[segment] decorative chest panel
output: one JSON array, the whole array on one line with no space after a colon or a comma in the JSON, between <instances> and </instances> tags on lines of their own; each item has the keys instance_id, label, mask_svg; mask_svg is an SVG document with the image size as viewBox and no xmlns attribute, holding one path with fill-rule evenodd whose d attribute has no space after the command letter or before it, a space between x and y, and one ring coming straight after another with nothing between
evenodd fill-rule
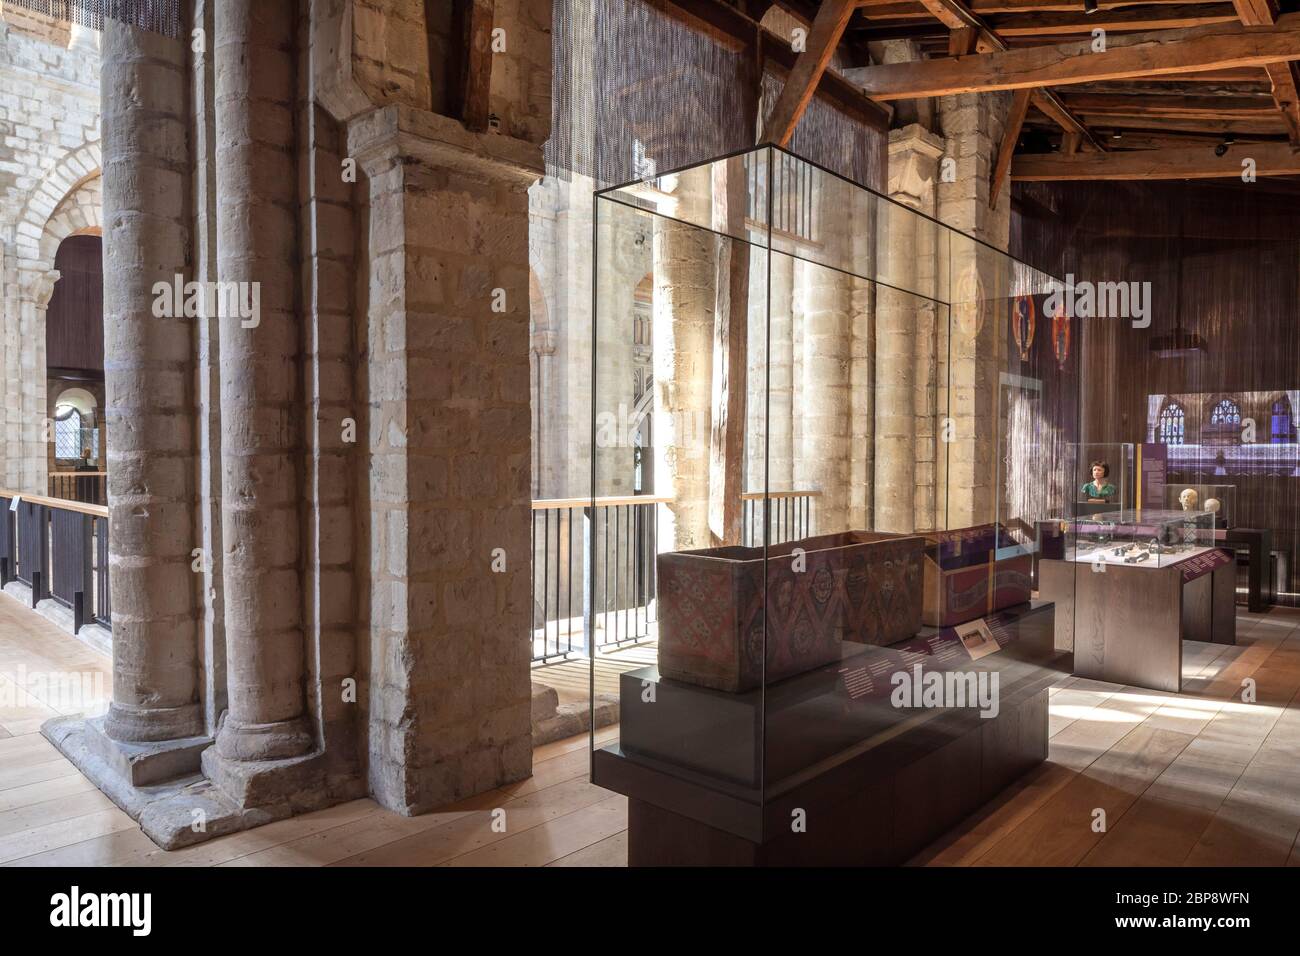
<instances>
[{"instance_id":1,"label":"decorative chest panel","mask_svg":"<svg viewBox=\"0 0 1300 956\"><path fill-rule=\"evenodd\" d=\"M937 627L954 626L1030 600L1033 586L1033 563L1031 554L1018 554L996 559L998 542L1010 540L1006 530L999 525L987 524L974 527L926 534L923 619L925 624Z\"/></svg>"},{"instance_id":2,"label":"decorative chest panel","mask_svg":"<svg viewBox=\"0 0 1300 956\"><path fill-rule=\"evenodd\" d=\"M765 619L767 681L774 682L839 659L843 640L884 646L913 636L921 627L921 564L924 541L920 537L861 532L850 532L802 539L769 548L766 563L761 548L727 547L659 555L659 671L664 677L736 693L759 686L762 675ZM764 574L768 596L764 605Z\"/></svg>"}]
</instances>

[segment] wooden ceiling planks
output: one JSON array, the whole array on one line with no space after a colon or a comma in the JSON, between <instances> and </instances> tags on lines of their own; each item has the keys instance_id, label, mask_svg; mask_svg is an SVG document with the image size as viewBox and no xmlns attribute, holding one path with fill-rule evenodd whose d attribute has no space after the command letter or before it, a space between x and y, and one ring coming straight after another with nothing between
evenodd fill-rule
<instances>
[{"instance_id":1,"label":"wooden ceiling planks","mask_svg":"<svg viewBox=\"0 0 1300 956\"><path fill-rule=\"evenodd\" d=\"M1072 154L1079 148L1079 129L1099 129L1107 148L1127 154L1124 163L1114 165L1117 178L1132 176L1132 152L1148 148L1166 157L1171 149L1209 148L1236 141L1275 145L1280 141L1300 150L1300 13L1286 14L1274 0L1100 0L1094 13L1085 13L1081 0L859 0L859 16L849 28L862 39L911 37L930 59L860 72L867 94L881 101L993 89L1058 89L1046 105L1038 95L1023 127L1037 132L1030 148L1041 149L1047 131L1053 150ZM1266 162L1263 175L1292 175L1291 162ZM979 35L978 52L1002 56L969 57L970 32ZM1095 30L1104 31L1105 51L1091 49ZM1108 165L1103 157L1094 157L1089 176ZM1223 162L1208 164L1221 171Z\"/></svg>"}]
</instances>

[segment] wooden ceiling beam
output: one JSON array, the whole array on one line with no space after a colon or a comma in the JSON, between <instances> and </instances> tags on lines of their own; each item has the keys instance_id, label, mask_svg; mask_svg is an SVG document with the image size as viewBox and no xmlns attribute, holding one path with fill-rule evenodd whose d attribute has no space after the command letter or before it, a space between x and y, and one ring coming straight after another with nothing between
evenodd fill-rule
<instances>
[{"instance_id":1,"label":"wooden ceiling beam","mask_svg":"<svg viewBox=\"0 0 1300 956\"><path fill-rule=\"evenodd\" d=\"M1189 132L1207 132L1225 135L1234 134L1286 134L1286 123L1274 112L1263 118L1247 120L1186 117L1162 117L1143 112L1130 115L1084 113L1086 121L1105 135L1105 131L1113 129L1132 130L1181 130Z\"/></svg>"},{"instance_id":2,"label":"wooden ceiling beam","mask_svg":"<svg viewBox=\"0 0 1300 956\"><path fill-rule=\"evenodd\" d=\"M457 40L450 48L458 54L447 59L449 98L454 115L471 131L482 132L487 130L490 116L489 97L493 59L490 47L493 25L495 0L452 0L452 31Z\"/></svg>"},{"instance_id":3,"label":"wooden ceiling beam","mask_svg":"<svg viewBox=\"0 0 1300 956\"><path fill-rule=\"evenodd\" d=\"M798 123L812 98L850 19L857 8L858 0L824 0L818 10L808 37L805 51L800 53L764 126L764 139L781 146L787 146Z\"/></svg>"},{"instance_id":4,"label":"wooden ceiling beam","mask_svg":"<svg viewBox=\"0 0 1300 956\"><path fill-rule=\"evenodd\" d=\"M961 56L952 52L954 43L960 44L968 54L972 35L975 50L980 53L1005 51L1007 46L1004 40L960 0L919 0L935 17L953 30L954 35L960 34L960 40L950 40L949 56ZM1031 92L1030 100L1035 107L1058 123L1063 130L1078 134L1082 145L1091 150L1104 152L1104 148L1053 90L1041 88Z\"/></svg>"},{"instance_id":5,"label":"wooden ceiling beam","mask_svg":"<svg viewBox=\"0 0 1300 956\"><path fill-rule=\"evenodd\" d=\"M1125 130L1121 138L1109 140L1110 151L1131 150L1146 150L1176 148L1184 148L1197 145L1205 145L1212 148L1223 143L1222 134L1173 130L1161 131ZM1236 144L1259 143L1284 143L1286 138L1264 134L1246 134L1235 136Z\"/></svg>"},{"instance_id":6,"label":"wooden ceiling beam","mask_svg":"<svg viewBox=\"0 0 1300 956\"><path fill-rule=\"evenodd\" d=\"M1256 176L1283 176L1300 175L1300 156L1285 143L1270 144L1254 143L1231 146L1219 157L1214 149L1207 146L1178 149L1115 151L1104 154L1078 154L1071 156L1056 154L1021 154L1012 162L1011 179L1016 181L1151 180L1222 178L1241 177L1245 159L1254 160Z\"/></svg>"},{"instance_id":7,"label":"wooden ceiling beam","mask_svg":"<svg viewBox=\"0 0 1300 956\"><path fill-rule=\"evenodd\" d=\"M1222 83L1178 84L1158 82L1159 78L1152 82L1126 80L1072 85L1068 89L1069 94L1084 93L1093 93L1150 97L1155 100L1172 97L1188 96L1224 98L1249 97L1263 98L1271 104L1270 86L1266 79L1256 82L1237 81L1231 84Z\"/></svg>"},{"instance_id":8,"label":"wooden ceiling beam","mask_svg":"<svg viewBox=\"0 0 1300 956\"><path fill-rule=\"evenodd\" d=\"M1092 15L1085 14L1077 4L1071 12L1040 12L992 15L986 19L989 28L1004 37L1046 37L1067 35L1090 34L1095 29L1118 31L1177 29L1237 20L1237 10L1228 2L1205 4L1186 3L1179 5L1134 6L1102 11Z\"/></svg>"},{"instance_id":9,"label":"wooden ceiling beam","mask_svg":"<svg viewBox=\"0 0 1300 956\"><path fill-rule=\"evenodd\" d=\"M1002 14L1052 12L1079 12L1082 7L1082 0L971 0L970 7L977 14L983 16ZM1113 11L1138 5L1154 7L1184 5L1198 0L1098 0L1099 15ZM1200 0L1207 3L1211 0Z\"/></svg>"},{"instance_id":10,"label":"wooden ceiling beam","mask_svg":"<svg viewBox=\"0 0 1300 956\"><path fill-rule=\"evenodd\" d=\"M1146 114L1154 116L1196 116L1249 119L1274 116L1276 108L1270 96L1201 96L1182 94L1139 96L1122 93L1072 92L1065 95L1066 102L1073 111L1084 113L1097 113Z\"/></svg>"},{"instance_id":11,"label":"wooden ceiling beam","mask_svg":"<svg viewBox=\"0 0 1300 956\"><path fill-rule=\"evenodd\" d=\"M990 207L996 207L998 199L1013 159L1030 102L1031 90L1021 89L1014 93L991 179L989 201Z\"/></svg>"},{"instance_id":12,"label":"wooden ceiling beam","mask_svg":"<svg viewBox=\"0 0 1300 956\"><path fill-rule=\"evenodd\" d=\"M858 70L856 79L870 98L884 100L940 96L956 93L977 92L1144 77L1153 74L1260 65L1285 60L1300 59L1300 13L1282 16L1271 27L1243 27L1240 22L1114 37L1104 52L1093 52L1088 41L954 58L877 65Z\"/></svg>"},{"instance_id":13,"label":"wooden ceiling beam","mask_svg":"<svg viewBox=\"0 0 1300 956\"><path fill-rule=\"evenodd\" d=\"M1143 76L1132 78L1137 82L1185 84L1196 83L1223 83L1230 84L1254 82L1268 83L1268 79L1263 66L1256 66L1229 68L1214 68L1192 72L1176 72Z\"/></svg>"},{"instance_id":14,"label":"wooden ceiling beam","mask_svg":"<svg viewBox=\"0 0 1300 956\"><path fill-rule=\"evenodd\" d=\"M1064 131L1078 134L1082 147L1099 152L1104 152L1105 148L1086 126L1061 99L1052 89L1032 89L1030 96L1032 104L1050 118Z\"/></svg>"},{"instance_id":15,"label":"wooden ceiling beam","mask_svg":"<svg viewBox=\"0 0 1300 956\"><path fill-rule=\"evenodd\" d=\"M1294 61L1267 63L1265 68L1270 80L1274 101L1287 126L1289 139L1293 148L1300 149L1300 69ZM1260 25L1272 25L1278 23L1278 8L1274 0L1234 0L1235 7L1242 23L1247 26Z\"/></svg>"}]
</instances>

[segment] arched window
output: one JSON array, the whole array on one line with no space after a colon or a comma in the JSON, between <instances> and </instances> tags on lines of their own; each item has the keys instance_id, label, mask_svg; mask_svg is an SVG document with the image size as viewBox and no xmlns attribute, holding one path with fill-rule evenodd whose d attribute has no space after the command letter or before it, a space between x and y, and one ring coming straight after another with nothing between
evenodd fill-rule
<instances>
[{"instance_id":1,"label":"arched window","mask_svg":"<svg viewBox=\"0 0 1300 956\"><path fill-rule=\"evenodd\" d=\"M653 275L647 273L634 289L632 318L633 322L633 345L648 348L652 345Z\"/></svg>"},{"instance_id":2,"label":"arched window","mask_svg":"<svg viewBox=\"0 0 1300 956\"><path fill-rule=\"evenodd\" d=\"M1241 422L1241 414L1239 406L1232 399L1224 398L1217 403L1211 413L1210 425L1233 426L1239 426Z\"/></svg>"},{"instance_id":3,"label":"arched window","mask_svg":"<svg viewBox=\"0 0 1300 956\"><path fill-rule=\"evenodd\" d=\"M1169 445L1180 445L1184 443L1185 423L1185 412L1181 405L1172 401L1167 403L1161 411L1158 421L1157 438L1159 442Z\"/></svg>"},{"instance_id":4,"label":"arched window","mask_svg":"<svg viewBox=\"0 0 1300 956\"><path fill-rule=\"evenodd\" d=\"M74 406L66 405L56 407L55 428L55 457L59 459L81 459L83 450L82 439L82 416Z\"/></svg>"},{"instance_id":5,"label":"arched window","mask_svg":"<svg viewBox=\"0 0 1300 956\"><path fill-rule=\"evenodd\" d=\"M1270 442L1282 444L1294 442L1294 435L1291 406L1288 397L1284 395L1272 402L1270 418Z\"/></svg>"}]
</instances>

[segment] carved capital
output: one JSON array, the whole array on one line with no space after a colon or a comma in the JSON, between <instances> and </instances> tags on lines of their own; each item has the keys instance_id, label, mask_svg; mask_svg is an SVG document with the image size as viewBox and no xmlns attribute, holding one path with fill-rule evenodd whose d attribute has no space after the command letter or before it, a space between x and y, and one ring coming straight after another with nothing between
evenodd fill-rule
<instances>
[{"instance_id":1,"label":"carved capital","mask_svg":"<svg viewBox=\"0 0 1300 956\"><path fill-rule=\"evenodd\" d=\"M892 198L913 208L921 208L933 192L938 162L944 151L944 140L916 123L903 128L891 131L888 149L888 191Z\"/></svg>"}]
</instances>

